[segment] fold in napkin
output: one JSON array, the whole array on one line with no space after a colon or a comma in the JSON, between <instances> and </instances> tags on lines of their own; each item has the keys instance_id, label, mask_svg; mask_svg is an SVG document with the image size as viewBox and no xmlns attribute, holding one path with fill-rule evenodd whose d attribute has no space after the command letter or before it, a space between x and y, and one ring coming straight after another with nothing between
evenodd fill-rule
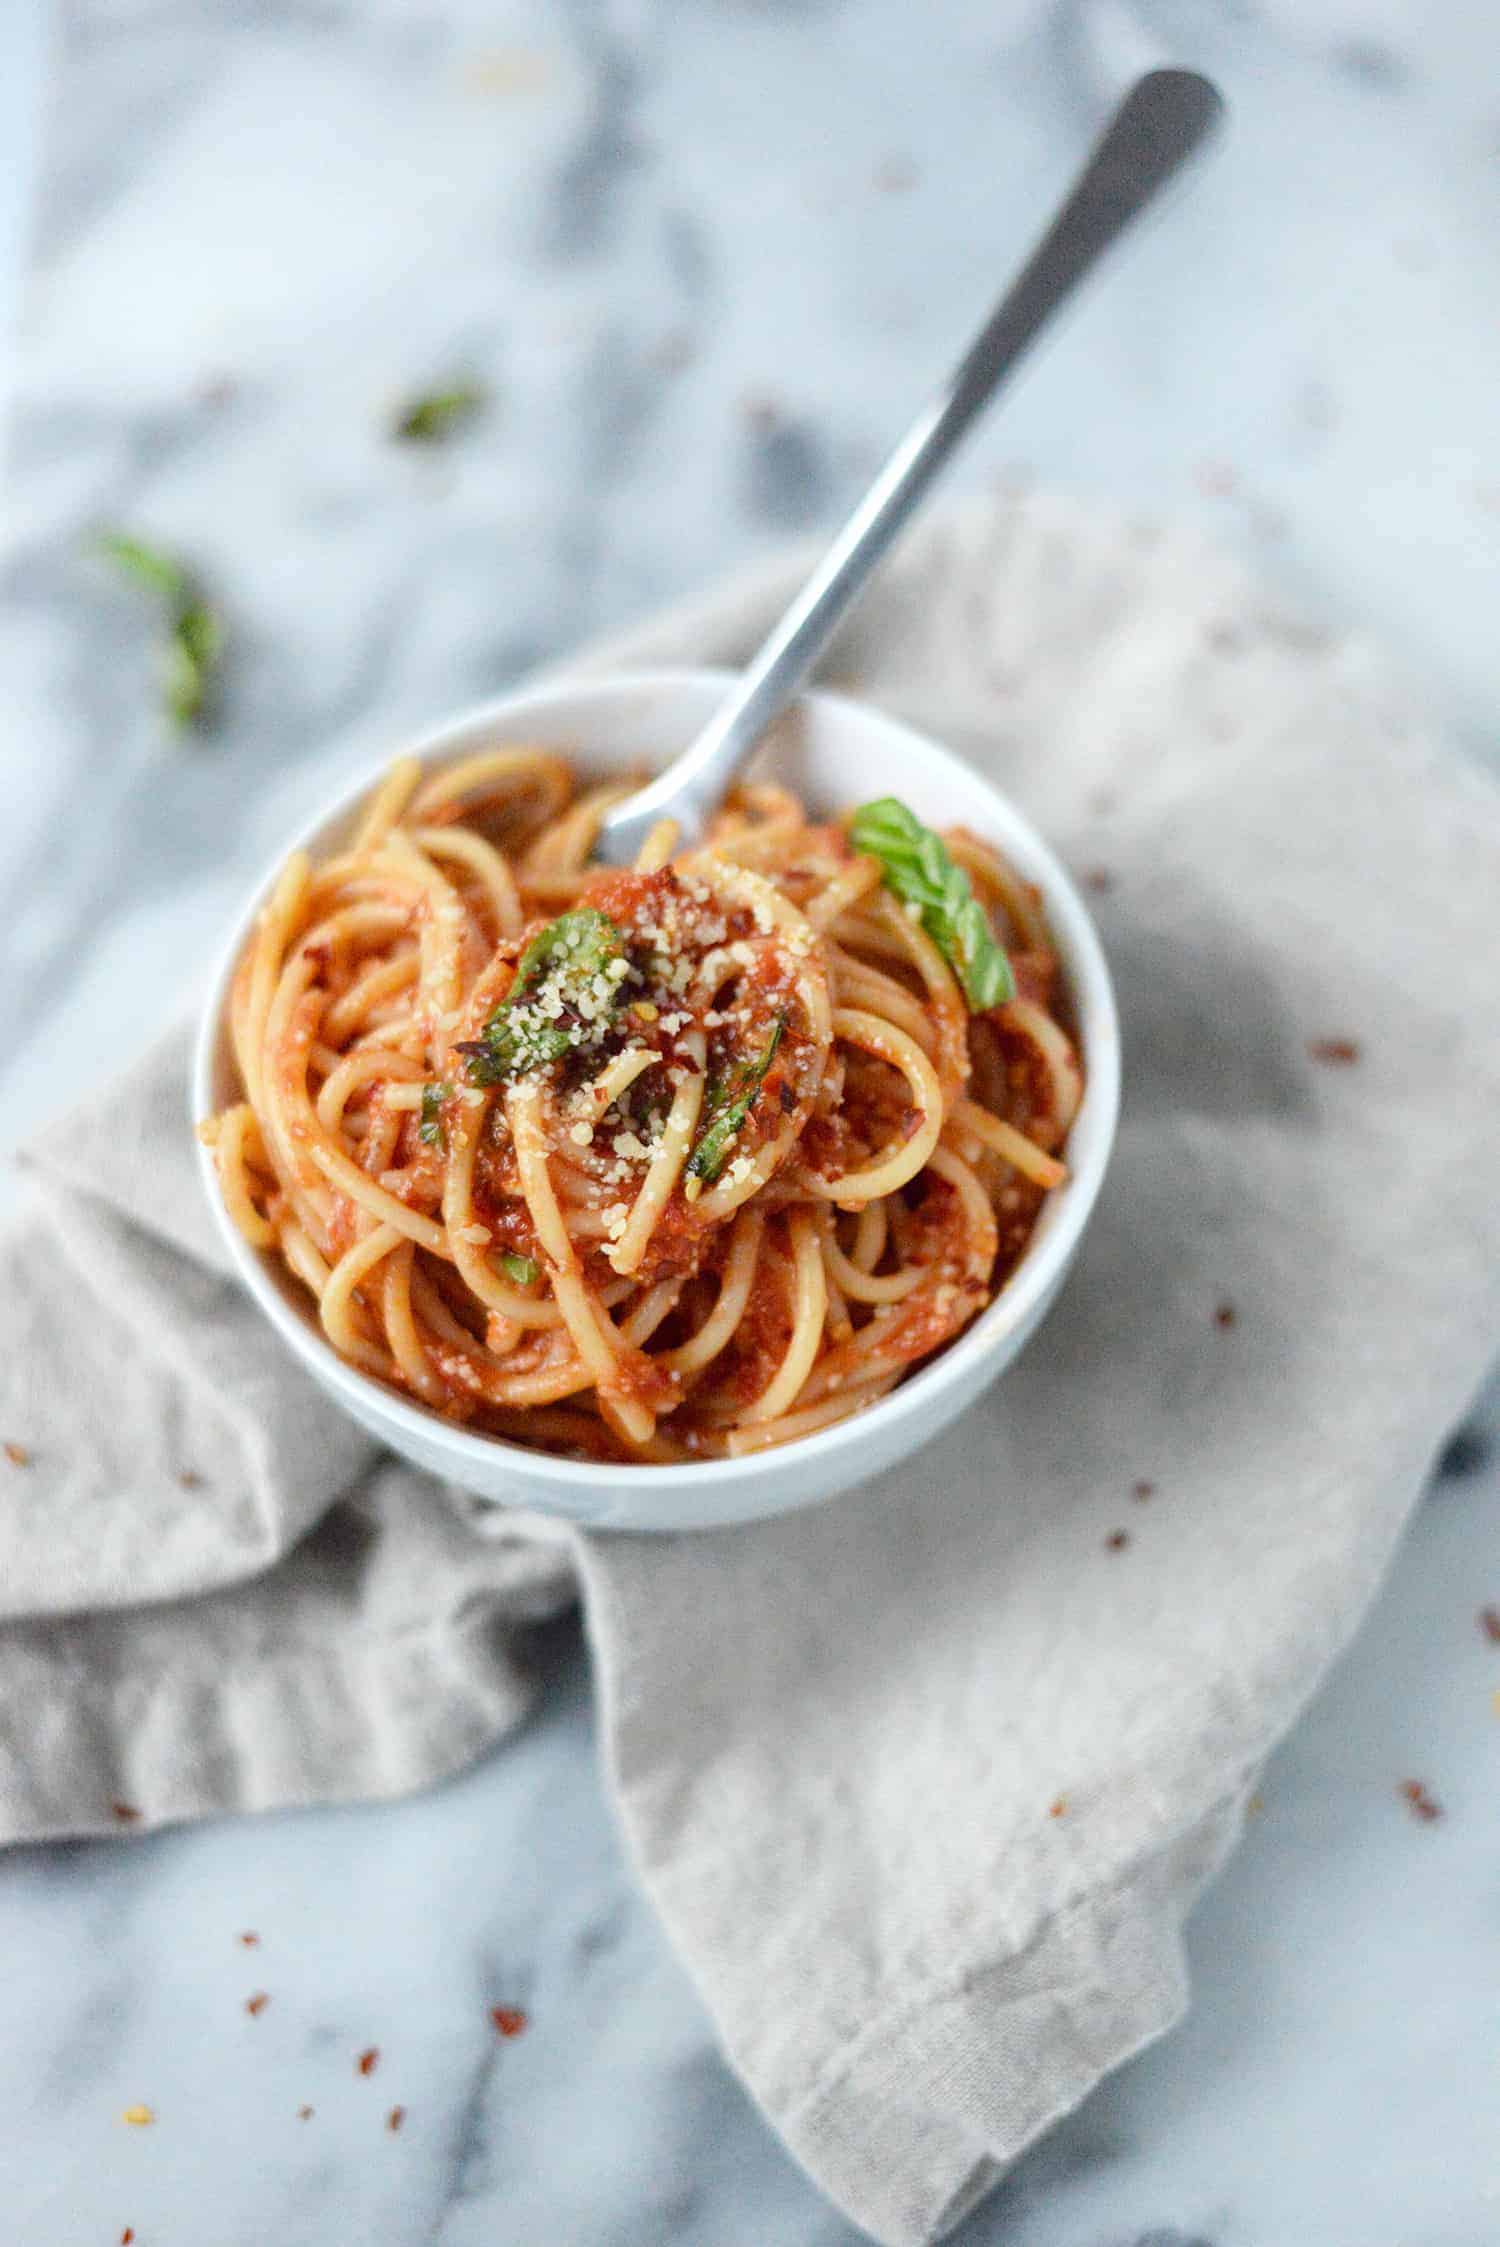
<instances>
[{"instance_id":1,"label":"fold in napkin","mask_svg":"<svg viewBox=\"0 0 1500 2247\"><path fill-rule=\"evenodd\" d=\"M849 1499L761 1527L672 1539L592 1538L490 1510L379 1455L316 1394L223 1271L191 1171L181 1032L34 1152L37 1198L0 1271L0 1434L30 1456L0 1470L0 1834L9 1839L408 1789L464 1763L524 1711L515 1633L583 1590L612 1785L642 1878L713 2011L728 2054L796 2155L853 2219L891 2247L938 2237L1033 2136L1183 2010L1182 1919L1234 1839L1250 1780L1366 1607L1433 1452L1483 1374L1500 1291L1499 799L1489 783L1416 732L1369 656L1289 623L1232 565L1190 541L1041 500L995 500L947 515L910 543L864 604L831 669L973 756L1040 821L1091 880L1124 1011L1128 1084L1117 1158L1073 1279L1025 1358L938 1445ZM800 574L792 558L590 660L739 659Z\"/></svg>"}]
</instances>

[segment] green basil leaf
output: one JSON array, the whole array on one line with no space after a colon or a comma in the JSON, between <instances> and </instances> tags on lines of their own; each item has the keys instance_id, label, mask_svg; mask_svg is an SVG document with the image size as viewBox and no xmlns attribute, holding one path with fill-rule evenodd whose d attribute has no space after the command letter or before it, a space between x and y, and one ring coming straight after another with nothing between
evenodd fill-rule
<instances>
[{"instance_id":1,"label":"green basil leaf","mask_svg":"<svg viewBox=\"0 0 1500 2247\"><path fill-rule=\"evenodd\" d=\"M123 576L162 599L174 603L185 601L190 595L191 583L188 571L174 556L130 534L116 531L106 531L99 534L95 542L99 554L114 564Z\"/></svg>"},{"instance_id":2,"label":"green basil leaf","mask_svg":"<svg viewBox=\"0 0 1500 2247\"><path fill-rule=\"evenodd\" d=\"M418 1137L424 1143L446 1153L447 1145L441 1105L452 1093L452 1085L442 1080L425 1085L422 1092Z\"/></svg>"},{"instance_id":3,"label":"green basil leaf","mask_svg":"<svg viewBox=\"0 0 1500 2247\"><path fill-rule=\"evenodd\" d=\"M137 586L155 596L167 610L167 636L161 648L162 695L166 713L178 729L201 725L209 715L226 642L221 616L201 594L189 569L174 556L126 533L110 531L98 536L97 550Z\"/></svg>"},{"instance_id":4,"label":"green basil leaf","mask_svg":"<svg viewBox=\"0 0 1500 2247\"><path fill-rule=\"evenodd\" d=\"M762 1053L749 1063L741 1062L728 1072L722 1085L716 1088L710 1120L690 1154L685 1167L688 1174L709 1184L718 1177L733 1141L751 1113L784 1035L787 1017L779 1013Z\"/></svg>"},{"instance_id":5,"label":"green basil leaf","mask_svg":"<svg viewBox=\"0 0 1500 2247\"><path fill-rule=\"evenodd\" d=\"M444 442L481 411L488 402L488 393L482 385L471 381L458 381L413 398L400 409L392 427L392 434L400 442L438 444Z\"/></svg>"},{"instance_id":6,"label":"green basil leaf","mask_svg":"<svg viewBox=\"0 0 1500 2247\"><path fill-rule=\"evenodd\" d=\"M539 1265L535 1259L517 1252L507 1250L502 1252L500 1260L508 1276L520 1286L533 1285L539 1276Z\"/></svg>"},{"instance_id":7,"label":"green basil leaf","mask_svg":"<svg viewBox=\"0 0 1500 2247\"><path fill-rule=\"evenodd\" d=\"M460 1044L471 1084L495 1086L561 1059L578 1041L577 1028L586 1020L592 1024L615 1013L621 979L608 973L625 955L623 934L608 916L592 907L569 910L537 932L522 949L510 989L485 1025L480 1039ZM545 986L573 1021L542 1013L530 1001ZM601 975L609 983L609 997L602 996L593 986Z\"/></svg>"},{"instance_id":8,"label":"green basil leaf","mask_svg":"<svg viewBox=\"0 0 1500 2247\"><path fill-rule=\"evenodd\" d=\"M879 860L886 885L904 904L917 906L922 925L955 972L971 1012L981 1012L1008 1002L1016 990L1008 958L991 931L987 916L973 894L967 873L954 862L940 835L923 825L901 800L885 797L858 808L850 825L850 839L855 849Z\"/></svg>"}]
</instances>

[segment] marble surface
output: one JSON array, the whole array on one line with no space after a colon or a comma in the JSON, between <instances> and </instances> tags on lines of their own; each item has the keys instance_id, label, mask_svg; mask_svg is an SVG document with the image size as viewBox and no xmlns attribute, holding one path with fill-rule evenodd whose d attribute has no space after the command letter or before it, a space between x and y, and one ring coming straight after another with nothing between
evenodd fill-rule
<instances>
[{"instance_id":1,"label":"marble surface","mask_svg":"<svg viewBox=\"0 0 1500 2247\"><path fill-rule=\"evenodd\" d=\"M140 1042L287 821L359 734L391 736L795 531L832 523L1016 255L1124 72L1167 55L1214 69L1235 106L1225 147L1028 371L961 474L1035 476L1209 519L1319 612L1380 631L1454 730L1487 752L1500 706L1493 563L1500 504L1493 342L1500 278L1500 18L1411 0L1091 0L993 8L880 0L275 1L204 9L158 0L73 5L53 26L44 111L41 5L14 0L0 18L8 170L0 198L0 317L19 302L0 570L0 887L0 1134L9 1142ZM0 1862L7 2005L0 2031L0 2235L57 2247L135 2232L139 2247L525 2242L528 2247L844 2247L856 2238L793 2168L717 2057L697 2000L634 1891L597 1787L582 1653L564 1629L537 1646L545 1686L533 1724L473 1772L419 1802L9 1855ZM1193 1921L1194 2016L1039 2146L959 2236L980 2247L1489 2247L1500 2234L1497 1857L1500 1834L1500 1659L1475 1617L1500 1591L1500 1412L1491 1398L1439 1478L1360 1643L1271 1767L1246 1844ZM108 518L188 547L222 596L235 638L222 731L200 749L173 748L152 718L142 615L85 557L88 529ZM459 368L485 376L493 410L451 454L413 461L384 438L393 398ZM26 289L16 284L26 152L43 142ZM1396 1793L1413 1776L1445 1812L1423 1823ZM523 2007L525 2033L498 2038L491 2005Z\"/></svg>"}]
</instances>

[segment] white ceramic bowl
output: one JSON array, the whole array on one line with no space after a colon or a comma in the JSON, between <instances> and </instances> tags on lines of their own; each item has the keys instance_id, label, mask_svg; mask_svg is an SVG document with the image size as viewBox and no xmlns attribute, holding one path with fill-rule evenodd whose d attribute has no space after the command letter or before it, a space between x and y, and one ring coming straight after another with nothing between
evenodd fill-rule
<instances>
[{"instance_id":1,"label":"white ceramic bowl","mask_svg":"<svg viewBox=\"0 0 1500 2247\"><path fill-rule=\"evenodd\" d=\"M1064 869L1027 821L967 763L889 718L838 696L812 692L764 752L765 767L826 811L885 794L899 794L930 824L964 823L994 843L1040 889L1070 987L1083 1051L1087 1090L1068 1142L1069 1182L1048 1200L1025 1255L1002 1292L960 1338L863 1413L785 1447L741 1458L671 1466L609 1467L560 1459L453 1425L345 1364L323 1336L301 1291L274 1259L248 1247L224 1209L209 1155L203 1154L203 1180L237 1272L280 1335L320 1386L372 1434L415 1464L490 1500L541 1509L597 1527L652 1531L724 1526L833 1498L928 1443L1013 1360L1043 1319L1073 1258L1104 1176L1116 1125L1120 1037L1109 972L1089 914ZM687 743L728 690L728 676L708 671L666 671L547 686L492 701L427 733L410 752L433 765L506 740L544 743L575 753L594 772L661 763ZM192 1096L195 1123L236 1097L225 1019L230 980L256 914L287 854L298 845L320 855L336 848L392 751L287 844L239 917L214 977L195 1055Z\"/></svg>"}]
</instances>

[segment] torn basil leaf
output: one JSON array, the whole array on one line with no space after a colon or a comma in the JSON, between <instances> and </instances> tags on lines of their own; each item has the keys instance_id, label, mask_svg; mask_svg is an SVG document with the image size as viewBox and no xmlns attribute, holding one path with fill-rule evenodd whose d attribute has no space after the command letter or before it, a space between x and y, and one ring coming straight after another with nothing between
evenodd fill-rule
<instances>
[{"instance_id":1,"label":"torn basil leaf","mask_svg":"<svg viewBox=\"0 0 1500 2247\"><path fill-rule=\"evenodd\" d=\"M1014 996L1015 986L1007 956L993 935L986 914L974 896L967 873L955 863L941 837L921 823L903 802L889 797L863 805L854 814L849 833L854 848L879 860L886 885L901 902L918 908L921 924L954 971L972 1013L1003 1005Z\"/></svg>"},{"instance_id":2,"label":"torn basil leaf","mask_svg":"<svg viewBox=\"0 0 1500 2247\"><path fill-rule=\"evenodd\" d=\"M593 1043L613 1018L628 968L622 933L608 915L585 906L566 912L533 935L521 952L510 988L485 1025L480 1039L461 1043L471 1083L494 1087L558 1060L571 1050Z\"/></svg>"},{"instance_id":3,"label":"torn basil leaf","mask_svg":"<svg viewBox=\"0 0 1500 2247\"><path fill-rule=\"evenodd\" d=\"M419 1140L445 1154L448 1150L442 1112L443 1102L451 1096L453 1086L443 1080L424 1085L422 1092L418 1133Z\"/></svg>"},{"instance_id":4,"label":"torn basil leaf","mask_svg":"<svg viewBox=\"0 0 1500 2247\"><path fill-rule=\"evenodd\" d=\"M99 553L126 579L161 602L167 618L167 634L159 654L165 713L179 730L202 726L210 717L225 646L225 633L221 617L202 593L191 571L175 556L125 532L106 531L96 541Z\"/></svg>"},{"instance_id":5,"label":"torn basil leaf","mask_svg":"<svg viewBox=\"0 0 1500 2247\"><path fill-rule=\"evenodd\" d=\"M777 1016L763 1051L751 1062L738 1062L712 1092L710 1121L698 1139L685 1165L687 1174L709 1184L718 1177L734 1138L749 1118L784 1035L787 1019L784 1013Z\"/></svg>"},{"instance_id":6,"label":"torn basil leaf","mask_svg":"<svg viewBox=\"0 0 1500 2247\"><path fill-rule=\"evenodd\" d=\"M401 408L392 426L392 434L398 441L430 445L441 444L482 411L488 400L488 393L482 385L471 381L459 381L414 397Z\"/></svg>"}]
</instances>

